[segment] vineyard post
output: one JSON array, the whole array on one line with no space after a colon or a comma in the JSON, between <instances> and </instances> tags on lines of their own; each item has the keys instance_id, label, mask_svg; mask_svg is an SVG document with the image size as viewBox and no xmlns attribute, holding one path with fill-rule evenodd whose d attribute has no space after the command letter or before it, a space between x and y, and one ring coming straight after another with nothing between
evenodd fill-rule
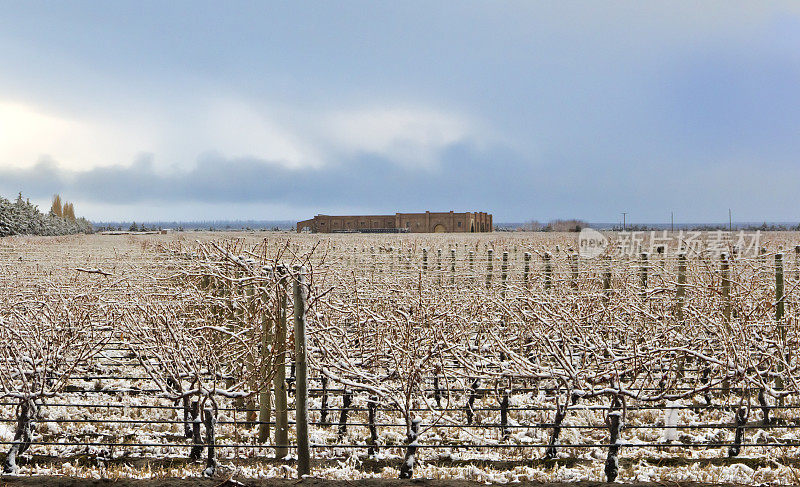
<instances>
[{"instance_id":1,"label":"vineyard post","mask_svg":"<svg viewBox=\"0 0 800 487\"><path fill-rule=\"evenodd\" d=\"M259 395L258 430L258 440L261 444L267 442L269 438L269 422L271 414L270 407L271 398L269 385L265 384ZM270 342L273 338L273 324L274 318L270 312L265 309L262 319L262 334L260 354L261 354L261 372L264 377L269 376L271 364L269 364L269 346ZM265 305L269 303L268 295L268 291L264 290L263 295Z\"/></svg>"},{"instance_id":2,"label":"vineyard post","mask_svg":"<svg viewBox=\"0 0 800 487\"><path fill-rule=\"evenodd\" d=\"M578 263L578 253L574 253L570 255L570 260L572 275L572 286L576 291L578 288L578 278L579 274Z\"/></svg>"},{"instance_id":3,"label":"vineyard post","mask_svg":"<svg viewBox=\"0 0 800 487\"><path fill-rule=\"evenodd\" d=\"M783 253L776 253L775 258L775 277L776 281L775 288L775 318L779 335L778 340L781 352L781 362L778 363L777 370L779 375L776 379L776 390L782 390L784 386L784 381L782 375L780 375L783 371L783 360L788 360L789 357L785 356L784 352L786 349L786 323L784 318L785 308L784 276L783 259ZM781 397L779 405L783 406L783 397Z\"/></svg>"},{"instance_id":4,"label":"vineyard post","mask_svg":"<svg viewBox=\"0 0 800 487\"><path fill-rule=\"evenodd\" d=\"M508 263L509 253L505 250L502 255L501 280L502 289L501 293L503 298L506 298L507 286Z\"/></svg>"},{"instance_id":5,"label":"vineyard post","mask_svg":"<svg viewBox=\"0 0 800 487\"><path fill-rule=\"evenodd\" d=\"M530 252L525 252L524 255L524 264L523 281L525 286L527 287L529 279L531 254Z\"/></svg>"},{"instance_id":6,"label":"vineyard post","mask_svg":"<svg viewBox=\"0 0 800 487\"><path fill-rule=\"evenodd\" d=\"M442 283L442 248L438 249L437 250L436 273L437 285L441 285Z\"/></svg>"},{"instance_id":7,"label":"vineyard post","mask_svg":"<svg viewBox=\"0 0 800 487\"><path fill-rule=\"evenodd\" d=\"M775 270L776 284L775 299L776 303L775 314L776 322L779 327L780 337L781 341L785 341L786 337L786 332L784 320L785 308L784 279L783 253L776 253L775 258Z\"/></svg>"},{"instance_id":8,"label":"vineyard post","mask_svg":"<svg viewBox=\"0 0 800 487\"><path fill-rule=\"evenodd\" d=\"M603 282L604 298L606 302L609 299L611 290L611 256L604 256L603 261L604 261L603 272Z\"/></svg>"},{"instance_id":9,"label":"vineyard post","mask_svg":"<svg viewBox=\"0 0 800 487\"><path fill-rule=\"evenodd\" d=\"M469 253L469 270L472 283L474 285L475 278L474 271L474 251L470 250Z\"/></svg>"},{"instance_id":10,"label":"vineyard post","mask_svg":"<svg viewBox=\"0 0 800 487\"><path fill-rule=\"evenodd\" d=\"M493 270L493 249L487 249L487 259L486 282L486 287L489 288L491 287L491 283Z\"/></svg>"},{"instance_id":11,"label":"vineyard post","mask_svg":"<svg viewBox=\"0 0 800 487\"><path fill-rule=\"evenodd\" d=\"M227 310L233 310L237 309L233 305L234 300L233 293L233 283L227 282L222 289L221 296L223 296L228 303ZM225 387L229 389L233 387L236 381L234 366L231 360L227 365L227 375L225 383ZM238 332L237 325L234 324L235 320L235 315L231 314L234 311L223 311L226 316L231 319L231 323L227 326L231 332L235 334ZM239 403L239 397L233 400L235 408L240 408ZM234 279L238 279L238 269L234 269ZM228 269L226 264L226 275L228 278Z\"/></svg>"},{"instance_id":12,"label":"vineyard post","mask_svg":"<svg viewBox=\"0 0 800 487\"><path fill-rule=\"evenodd\" d=\"M727 254L723 252L720 256L721 260L722 286L722 294L724 303L723 313L725 322L729 324L731 315L731 305L730 292L731 288L730 271L730 262Z\"/></svg>"},{"instance_id":13,"label":"vineyard post","mask_svg":"<svg viewBox=\"0 0 800 487\"><path fill-rule=\"evenodd\" d=\"M549 252L545 252L543 256L544 262L544 274L545 272L544 281L544 287L545 291L550 291L552 284L552 272L551 255Z\"/></svg>"},{"instance_id":14,"label":"vineyard post","mask_svg":"<svg viewBox=\"0 0 800 487\"><path fill-rule=\"evenodd\" d=\"M287 323L287 303L286 288L288 272L284 266L279 266L278 305L278 318L274 340L275 360L276 366L273 382L275 398L275 420L276 426L275 430L276 458L282 458L288 455L289 434L288 436L288 404L285 374Z\"/></svg>"},{"instance_id":15,"label":"vineyard post","mask_svg":"<svg viewBox=\"0 0 800 487\"><path fill-rule=\"evenodd\" d=\"M426 248L422 248L422 268L423 272L427 272L428 266L428 252Z\"/></svg>"},{"instance_id":16,"label":"vineyard post","mask_svg":"<svg viewBox=\"0 0 800 487\"><path fill-rule=\"evenodd\" d=\"M307 368L306 313L308 291L306 281L306 269L302 266L295 266L295 278L293 286L294 308L294 330L296 373L296 415L298 470L298 477L310 474L310 452L308 426L308 409Z\"/></svg>"},{"instance_id":17,"label":"vineyard post","mask_svg":"<svg viewBox=\"0 0 800 487\"><path fill-rule=\"evenodd\" d=\"M232 285L229 297L229 300L234 320L234 328L238 334L241 327L241 323L246 321L247 306L242 306L240 310L236 305L236 301L238 296L246 297L247 291L245 286L240 283L240 278L244 276L239 266L234 266L234 272L235 284ZM232 383L235 383L236 379L241 378L245 373L244 369L246 366L246 358L237 362L237 368L235 373L236 377L232 373L231 378ZM245 402L243 397L238 397L234 399L234 406L239 410L245 409Z\"/></svg>"},{"instance_id":18,"label":"vineyard post","mask_svg":"<svg viewBox=\"0 0 800 487\"><path fill-rule=\"evenodd\" d=\"M646 252L642 252L640 256L641 260L640 269L640 282L642 290L642 297L645 298L646 296L648 282L648 255Z\"/></svg>"},{"instance_id":19,"label":"vineyard post","mask_svg":"<svg viewBox=\"0 0 800 487\"><path fill-rule=\"evenodd\" d=\"M795 278L800 281L800 245L796 245L795 248Z\"/></svg>"},{"instance_id":20,"label":"vineyard post","mask_svg":"<svg viewBox=\"0 0 800 487\"><path fill-rule=\"evenodd\" d=\"M257 300L256 301L257 285L254 279L245 285L246 307L247 319L251 316L254 321L258 315ZM247 376L250 383L249 386L252 390L257 390L258 386L258 371L256 370L257 358L257 352L245 358L245 364L247 372ZM256 404L256 396L253 395L247 398L246 405L247 412L246 417L248 423L247 428L251 429L257 420L258 414L255 408ZM264 312L262 315L262 326L266 328L267 339L271 332L271 328L269 319ZM253 327L250 332L251 334L250 339L255 341L257 337L257 327Z\"/></svg>"},{"instance_id":21,"label":"vineyard post","mask_svg":"<svg viewBox=\"0 0 800 487\"><path fill-rule=\"evenodd\" d=\"M450 250L451 258L451 285L455 285L455 281L456 277L455 278L456 258L456 250L457 249L453 248Z\"/></svg>"},{"instance_id":22,"label":"vineyard post","mask_svg":"<svg viewBox=\"0 0 800 487\"><path fill-rule=\"evenodd\" d=\"M686 286L686 269L687 265L685 252L682 251L677 254L678 264L677 289L676 290L676 303L677 307L676 314L679 321L683 321L684 315L685 288Z\"/></svg>"}]
</instances>

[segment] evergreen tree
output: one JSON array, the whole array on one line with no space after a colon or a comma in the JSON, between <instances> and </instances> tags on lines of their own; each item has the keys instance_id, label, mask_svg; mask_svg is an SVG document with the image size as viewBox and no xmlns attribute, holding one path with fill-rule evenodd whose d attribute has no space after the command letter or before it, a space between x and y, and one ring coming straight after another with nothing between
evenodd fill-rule
<instances>
[{"instance_id":1,"label":"evergreen tree","mask_svg":"<svg viewBox=\"0 0 800 487\"><path fill-rule=\"evenodd\" d=\"M68 217L64 218L56 213L56 198L61 199L58 195L54 196L54 201L50 211L46 214L41 213L38 207L22 197L21 192L14 203L0 196L0 237L12 235L62 235L80 233L89 233L93 231L90 223L85 218L75 218L73 204L62 204L58 201L61 214L64 215L64 208L67 208Z\"/></svg>"}]
</instances>

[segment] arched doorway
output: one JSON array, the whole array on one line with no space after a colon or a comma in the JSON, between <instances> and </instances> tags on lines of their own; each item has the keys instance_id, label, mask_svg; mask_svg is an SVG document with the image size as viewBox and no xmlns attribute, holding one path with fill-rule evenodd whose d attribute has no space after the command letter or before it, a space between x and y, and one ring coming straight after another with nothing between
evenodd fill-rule
<instances>
[{"instance_id":1,"label":"arched doorway","mask_svg":"<svg viewBox=\"0 0 800 487\"><path fill-rule=\"evenodd\" d=\"M475 231L475 226L474 221L471 221L470 224L470 233L474 233Z\"/></svg>"},{"instance_id":2,"label":"arched doorway","mask_svg":"<svg viewBox=\"0 0 800 487\"><path fill-rule=\"evenodd\" d=\"M434 228L434 233L445 233L446 231L446 230L445 226L441 224L437 224Z\"/></svg>"}]
</instances>

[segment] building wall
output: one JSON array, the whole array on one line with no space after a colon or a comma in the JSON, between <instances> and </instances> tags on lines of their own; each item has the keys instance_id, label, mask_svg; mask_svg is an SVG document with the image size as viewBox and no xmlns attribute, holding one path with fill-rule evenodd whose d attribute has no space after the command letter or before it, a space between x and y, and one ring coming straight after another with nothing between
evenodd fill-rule
<instances>
[{"instance_id":1,"label":"building wall","mask_svg":"<svg viewBox=\"0 0 800 487\"><path fill-rule=\"evenodd\" d=\"M458 213L451 212L399 213L391 215L334 216L328 215L317 215L313 219L301 221L296 224L298 233L304 228L310 228L313 233L330 233L336 231L358 231L380 229L405 229L412 233L430 233L438 231L450 233L492 232L492 215L482 212L474 212Z\"/></svg>"}]
</instances>

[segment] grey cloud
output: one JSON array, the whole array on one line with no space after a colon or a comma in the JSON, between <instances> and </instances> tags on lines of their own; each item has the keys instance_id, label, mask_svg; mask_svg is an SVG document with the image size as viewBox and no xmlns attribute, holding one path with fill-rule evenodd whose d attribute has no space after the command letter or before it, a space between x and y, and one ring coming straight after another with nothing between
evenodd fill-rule
<instances>
[{"instance_id":1,"label":"grey cloud","mask_svg":"<svg viewBox=\"0 0 800 487\"><path fill-rule=\"evenodd\" d=\"M319 168L291 169L269 161L250 159L229 159L214 153L202 155L192 169L161 173L151 159L144 156L131 165L105 167L76 172L63 170L47 160L26 171L0 169L0 194L12 195L19 191L35 199L43 199L58 191L71 201L129 206L163 204L163 218L170 218L170 204L203 203L229 208L232 213L249 204L276 204L290 208L312 208L319 212L330 212L337 208L359 208L379 212L438 210L483 210L495 213L497 221L521 221L533 218L543 220L560 217L579 217L594 221L615 221L622 210L637 215L637 221L666 221L673 209L677 218L695 221L721 221L731 203L746 202L747 208L733 208L742 219L796 220L793 209L785 204L793 199L793 184L800 176L800 169L791 171L780 181L774 181L765 174L736 175L747 171L747 166L722 165L730 171L722 185L701 166L674 171L663 160L627 165L609 172L609 161L600 157L580 159L550 156L546 165L499 147L481 151L467 142L447 147L435 168L408 168L374 155L364 155ZM234 214L230 218L254 216Z\"/></svg>"},{"instance_id":2,"label":"grey cloud","mask_svg":"<svg viewBox=\"0 0 800 487\"><path fill-rule=\"evenodd\" d=\"M173 203L200 202L217 204L274 203L299 207L331 208L340 207L363 207L381 211L443 208L462 209L488 209L511 205L533 204L531 186L536 181L530 164L503 150L479 151L468 144L456 144L444 151L439 165L434 168L404 167L379 156L365 155L319 168L293 169L267 161L252 159L229 159L214 153L202 155L192 169L160 172L150 157L143 157L128 166L119 165L79 171L63 170L53 163L40 164L26 171L0 170L0 192L11 193L21 190L32 198L45 199L58 190L72 200L133 206L144 203Z\"/></svg>"}]
</instances>

